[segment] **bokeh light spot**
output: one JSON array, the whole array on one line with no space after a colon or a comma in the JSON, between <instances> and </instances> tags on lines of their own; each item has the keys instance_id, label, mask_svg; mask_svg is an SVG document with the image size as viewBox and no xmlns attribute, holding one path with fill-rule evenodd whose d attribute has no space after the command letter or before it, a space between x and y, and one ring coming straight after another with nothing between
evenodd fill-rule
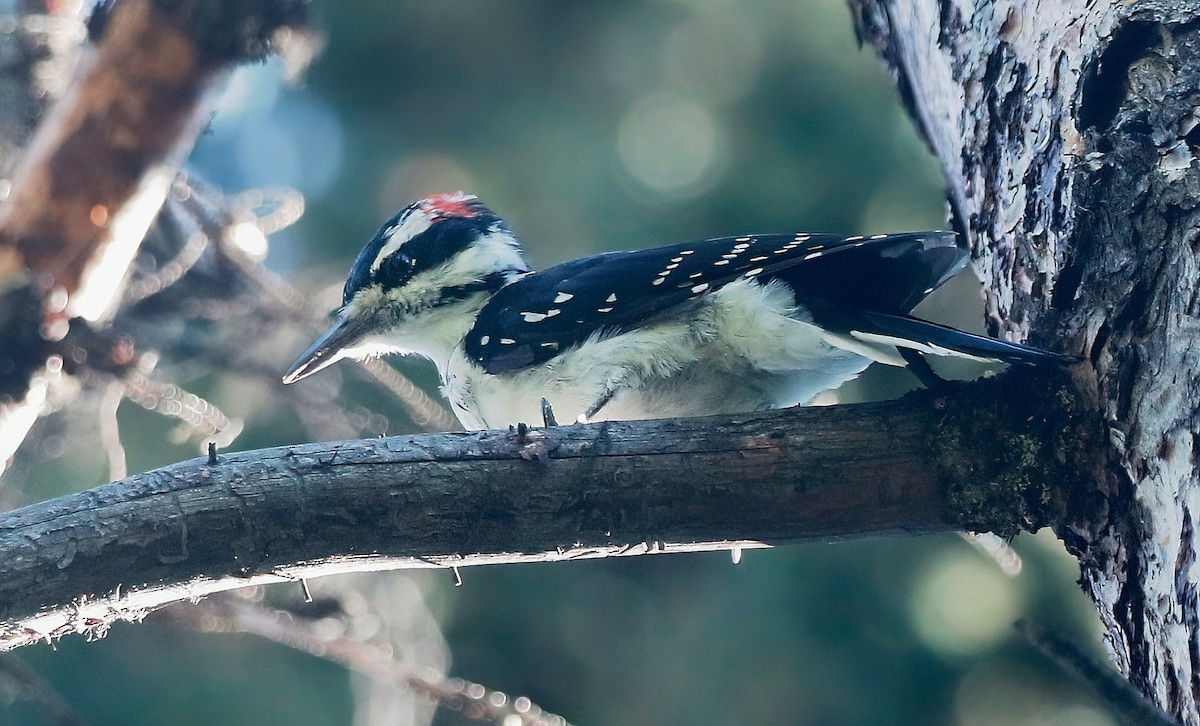
<instances>
[{"instance_id":1,"label":"bokeh light spot","mask_svg":"<svg viewBox=\"0 0 1200 726\"><path fill-rule=\"evenodd\" d=\"M264 259L268 251L268 242L266 237L256 224L248 222L241 222L226 229L226 241L234 245L252 258L258 260Z\"/></svg>"},{"instance_id":2,"label":"bokeh light spot","mask_svg":"<svg viewBox=\"0 0 1200 726\"><path fill-rule=\"evenodd\" d=\"M955 552L944 556L928 570L918 584L911 602L911 617L918 633L928 646L941 653L952 656L969 655L991 648L1008 636L1021 608L1017 582L1003 575L994 564L967 553Z\"/></svg>"},{"instance_id":3,"label":"bokeh light spot","mask_svg":"<svg viewBox=\"0 0 1200 726\"><path fill-rule=\"evenodd\" d=\"M411 202L432 194L459 192L474 193L478 191L475 176L455 159L449 156L434 152L425 152L406 157L386 172L378 193L377 216L386 217Z\"/></svg>"},{"instance_id":4,"label":"bokeh light spot","mask_svg":"<svg viewBox=\"0 0 1200 726\"><path fill-rule=\"evenodd\" d=\"M663 65L667 78L681 90L697 95L712 103L728 103L738 100L753 90L757 83L764 55L763 41L756 27L748 21L743 12L724 11L697 14L676 28L667 38L663 47Z\"/></svg>"},{"instance_id":5,"label":"bokeh light spot","mask_svg":"<svg viewBox=\"0 0 1200 726\"><path fill-rule=\"evenodd\" d=\"M652 93L635 102L624 115L620 123L617 142L620 159L633 177L650 190L677 197L692 196L701 192L713 178L719 154L723 150L724 134L710 111L693 100L673 94Z\"/></svg>"}]
</instances>

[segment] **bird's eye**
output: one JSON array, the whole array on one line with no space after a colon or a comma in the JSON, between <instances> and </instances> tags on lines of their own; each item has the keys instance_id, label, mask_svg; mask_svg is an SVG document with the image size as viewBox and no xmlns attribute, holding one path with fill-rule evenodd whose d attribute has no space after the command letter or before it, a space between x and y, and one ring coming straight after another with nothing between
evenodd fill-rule
<instances>
[{"instance_id":1,"label":"bird's eye","mask_svg":"<svg viewBox=\"0 0 1200 726\"><path fill-rule=\"evenodd\" d=\"M376 274L376 278L390 286L402 284L408 280L412 275L415 267L416 261L406 254L400 253L391 255L382 262Z\"/></svg>"}]
</instances>

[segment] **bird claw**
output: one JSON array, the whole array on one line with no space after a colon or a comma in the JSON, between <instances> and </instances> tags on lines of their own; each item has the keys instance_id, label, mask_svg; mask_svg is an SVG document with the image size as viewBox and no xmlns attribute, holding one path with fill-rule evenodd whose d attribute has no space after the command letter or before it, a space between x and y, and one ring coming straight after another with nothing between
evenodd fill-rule
<instances>
[{"instance_id":1,"label":"bird claw","mask_svg":"<svg viewBox=\"0 0 1200 726\"><path fill-rule=\"evenodd\" d=\"M517 453L524 461L537 461L543 463L548 462L550 453L558 445L546 437L539 431L534 430L524 423L518 423L515 428L510 426L509 435L515 437L515 442L518 447Z\"/></svg>"},{"instance_id":2,"label":"bird claw","mask_svg":"<svg viewBox=\"0 0 1200 726\"><path fill-rule=\"evenodd\" d=\"M547 399L544 396L541 400L541 411L545 428L546 427L553 427L558 425L558 424L551 405Z\"/></svg>"}]
</instances>

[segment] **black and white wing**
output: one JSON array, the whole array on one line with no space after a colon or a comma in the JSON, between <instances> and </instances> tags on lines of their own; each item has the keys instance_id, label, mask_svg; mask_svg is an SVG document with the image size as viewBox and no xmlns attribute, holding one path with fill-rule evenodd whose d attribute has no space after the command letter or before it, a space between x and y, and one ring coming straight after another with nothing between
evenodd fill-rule
<instances>
[{"instance_id":1,"label":"black and white wing","mask_svg":"<svg viewBox=\"0 0 1200 726\"><path fill-rule=\"evenodd\" d=\"M869 238L822 234L762 235L722 238L639 251L607 253L567 262L527 276L498 291L481 312L464 342L467 356L493 375L540 364L596 335L615 334L647 324L738 279L754 279L764 284L776 279L788 285L802 306L829 313L817 324L841 326L843 322L871 320L835 312L871 311L889 320L895 318L922 323L906 316L912 307L961 268L967 258L949 231L874 236ZM932 329L950 331L972 339L978 337L927 323Z\"/></svg>"}]
</instances>

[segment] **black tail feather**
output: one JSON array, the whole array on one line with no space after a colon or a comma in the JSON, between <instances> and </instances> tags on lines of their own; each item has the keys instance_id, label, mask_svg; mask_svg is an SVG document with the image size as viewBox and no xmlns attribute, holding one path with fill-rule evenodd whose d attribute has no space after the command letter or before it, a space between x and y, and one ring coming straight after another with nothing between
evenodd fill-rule
<instances>
[{"instance_id":1,"label":"black tail feather","mask_svg":"<svg viewBox=\"0 0 1200 726\"><path fill-rule=\"evenodd\" d=\"M1031 346L972 334L912 317L866 311L862 311L860 319L863 325L854 327L856 333L895 339L902 347L905 340L915 344L913 348L922 352L940 355L961 356L998 361L1011 364L1050 364L1067 365L1080 361L1081 357L1044 350Z\"/></svg>"}]
</instances>

